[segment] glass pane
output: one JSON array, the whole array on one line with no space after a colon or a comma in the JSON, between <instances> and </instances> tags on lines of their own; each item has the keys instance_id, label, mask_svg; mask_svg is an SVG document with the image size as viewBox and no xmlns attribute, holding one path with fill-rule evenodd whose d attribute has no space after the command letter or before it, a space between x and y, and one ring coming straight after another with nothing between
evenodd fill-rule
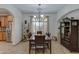
<instances>
[{"instance_id":1,"label":"glass pane","mask_svg":"<svg viewBox=\"0 0 79 59\"><path fill-rule=\"evenodd\" d=\"M48 32L47 31L47 22L44 22L44 33Z\"/></svg>"},{"instance_id":2,"label":"glass pane","mask_svg":"<svg viewBox=\"0 0 79 59\"><path fill-rule=\"evenodd\" d=\"M36 18L33 18L32 21L36 21Z\"/></svg>"},{"instance_id":3,"label":"glass pane","mask_svg":"<svg viewBox=\"0 0 79 59\"><path fill-rule=\"evenodd\" d=\"M39 21L38 17L37 19L36 17L36 21Z\"/></svg>"},{"instance_id":4,"label":"glass pane","mask_svg":"<svg viewBox=\"0 0 79 59\"><path fill-rule=\"evenodd\" d=\"M47 17L46 18L45 16L44 21L47 21Z\"/></svg>"},{"instance_id":5,"label":"glass pane","mask_svg":"<svg viewBox=\"0 0 79 59\"><path fill-rule=\"evenodd\" d=\"M36 32L39 31L39 22L36 22Z\"/></svg>"},{"instance_id":6,"label":"glass pane","mask_svg":"<svg viewBox=\"0 0 79 59\"><path fill-rule=\"evenodd\" d=\"M40 31L43 31L44 26L43 28L43 22L40 22Z\"/></svg>"},{"instance_id":7,"label":"glass pane","mask_svg":"<svg viewBox=\"0 0 79 59\"><path fill-rule=\"evenodd\" d=\"M40 21L43 22L44 20L44 18L40 18Z\"/></svg>"},{"instance_id":8,"label":"glass pane","mask_svg":"<svg viewBox=\"0 0 79 59\"><path fill-rule=\"evenodd\" d=\"M48 23L47 22L48 21L48 18L47 17L42 17L39 19L39 17L36 17L36 18L32 18L32 26L31 27L32 27L32 31L35 34L37 33L37 31L43 31L44 35L48 31ZM40 21L39 21L40 20Z\"/></svg>"},{"instance_id":9,"label":"glass pane","mask_svg":"<svg viewBox=\"0 0 79 59\"><path fill-rule=\"evenodd\" d=\"M36 22L36 26L39 26L39 22Z\"/></svg>"}]
</instances>

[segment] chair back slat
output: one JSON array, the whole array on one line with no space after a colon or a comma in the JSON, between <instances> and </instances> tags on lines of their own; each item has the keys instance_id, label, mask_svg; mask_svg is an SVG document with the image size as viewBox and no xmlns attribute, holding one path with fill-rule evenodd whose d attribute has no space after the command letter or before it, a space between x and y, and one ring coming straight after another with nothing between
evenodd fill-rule
<instances>
[{"instance_id":1,"label":"chair back slat","mask_svg":"<svg viewBox=\"0 0 79 59\"><path fill-rule=\"evenodd\" d=\"M45 40L45 35L39 35L41 36L35 35L35 43L38 44L43 44Z\"/></svg>"},{"instance_id":2,"label":"chair back slat","mask_svg":"<svg viewBox=\"0 0 79 59\"><path fill-rule=\"evenodd\" d=\"M37 34L42 34L42 31L37 31Z\"/></svg>"}]
</instances>

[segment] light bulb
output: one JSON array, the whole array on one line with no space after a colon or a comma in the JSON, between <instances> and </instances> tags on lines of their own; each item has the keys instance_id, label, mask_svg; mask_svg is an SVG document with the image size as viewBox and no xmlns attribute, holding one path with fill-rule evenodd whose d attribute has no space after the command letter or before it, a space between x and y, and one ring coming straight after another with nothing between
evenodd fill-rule
<instances>
[{"instance_id":1,"label":"light bulb","mask_svg":"<svg viewBox=\"0 0 79 59\"><path fill-rule=\"evenodd\" d=\"M41 15L41 17L44 17L44 15Z\"/></svg>"},{"instance_id":2,"label":"light bulb","mask_svg":"<svg viewBox=\"0 0 79 59\"><path fill-rule=\"evenodd\" d=\"M33 17L36 18L36 16Z\"/></svg>"}]
</instances>

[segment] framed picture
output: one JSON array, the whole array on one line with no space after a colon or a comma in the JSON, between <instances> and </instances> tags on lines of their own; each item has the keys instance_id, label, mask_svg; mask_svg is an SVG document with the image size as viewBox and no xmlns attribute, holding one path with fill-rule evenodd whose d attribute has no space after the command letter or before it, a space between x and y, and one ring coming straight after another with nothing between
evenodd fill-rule
<instances>
[{"instance_id":1,"label":"framed picture","mask_svg":"<svg viewBox=\"0 0 79 59\"><path fill-rule=\"evenodd\" d=\"M25 20L25 24L27 24L27 20Z\"/></svg>"}]
</instances>

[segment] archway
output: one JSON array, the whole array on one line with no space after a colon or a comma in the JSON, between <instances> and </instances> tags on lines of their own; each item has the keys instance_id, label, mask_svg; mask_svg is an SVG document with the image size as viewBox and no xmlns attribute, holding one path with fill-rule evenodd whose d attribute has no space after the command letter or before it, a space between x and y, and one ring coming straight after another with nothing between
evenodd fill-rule
<instances>
[{"instance_id":1,"label":"archway","mask_svg":"<svg viewBox=\"0 0 79 59\"><path fill-rule=\"evenodd\" d=\"M13 45L14 45L20 42L21 40L21 35L22 37L21 33L22 35L22 30L21 32L22 28L21 26L22 26L21 22L22 16L20 11L12 5L8 5L2 4L0 5L0 9L4 9L8 10L13 17L13 20L12 25L13 23L12 28L12 35L11 40Z\"/></svg>"},{"instance_id":2,"label":"archway","mask_svg":"<svg viewBox=\"0 0 79 59\"><path fill-rule=\"evenodd\" d=\"M73 10L72 10L65 14L60 17L59 20L60 21L69 14L71 14L71 13L79 10L79 9L75 9ZM72 17L74 17L73 15Z\"/></svg>"},{"instance_id":3,"label":"archway","mask_svg":"<svg viewBox=\"0 0 79 59\"><path fill-rule=\"evenodd\" d=\"M12 33L12 28L13 16L7 9L1 8L0 9L0 41L4 41L11 42L11 38L12 36L11 37Z\"/></svg>"},{"instance_id":4,"label":"archway","mask_svg":"<svg viewBox=\"0 0 79 59\"><path fill-rule=\"evenodd\" d=\"M76 4L70 4L72 5L68 5L63 8L65 9L60 10L57 15L57 20L59 21L66 15L74 11L75 10L79 9L79 5L78 4L74 5Z\"/></svg>"},{"instance_id":5,"label":"archway","mask_svg":"<svg viewBox=\"0 0 79 59\"><path fill-rule=\"evenodd\" d=\"M64 7L65 8L58 12L57 22L58 20L57 24L57 28L59 28L60 24L60 22L66 15L70 14L75 11L78 10L79 10L79 5L66 5L68 6ZM60 32L61 31L57 30L57 33L59 33L58 35L60 35L59 31ZM58 36L58 38L59 38L59 37ZM60 42L60 39L59 40Z\"/></svg>"}]
</instances>

